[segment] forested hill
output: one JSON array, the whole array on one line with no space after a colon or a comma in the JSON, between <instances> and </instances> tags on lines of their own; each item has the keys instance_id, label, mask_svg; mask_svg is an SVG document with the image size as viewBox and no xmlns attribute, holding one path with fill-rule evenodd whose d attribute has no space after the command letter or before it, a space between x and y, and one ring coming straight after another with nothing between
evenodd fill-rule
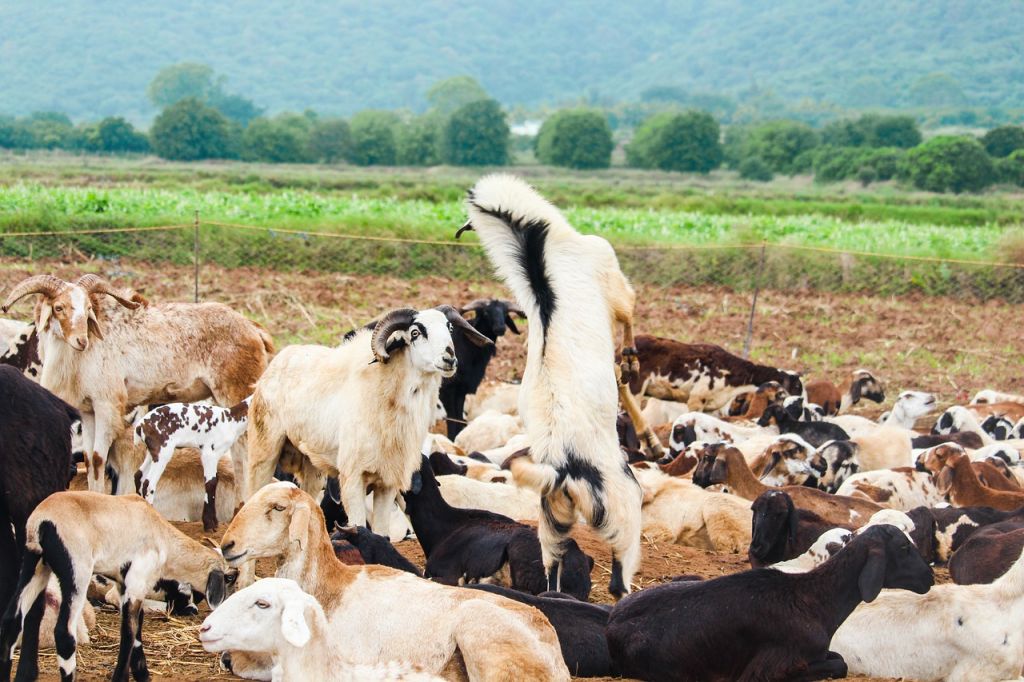
<instances>
[{"instance_id":1,"label":"forested hill","mask_svg":"<svg viewBox=\"0 0 1024 682\"><path fill-rule=\"evenodd\" d=\"M305 109L346 114L365 107L422 109L427 88L442 77L471 74L505 105L557 103L582 97L633 99L652 86L677 86L687 90L742 96L768 90L784 100L826 100L844 106L1024 106L1024 4L1018 0L732 0L709 1L525 0L470 3L447 0L292 0L288 2L252 2L244 0L104 0L10 0L0 3L0 112L20 114L36 110L59 110L81 119L121 113L137 119L153 115L144 89L160 68L181 61L205 62L228 79L225 87L273 111Z\"/></svg>"}]
</instances>

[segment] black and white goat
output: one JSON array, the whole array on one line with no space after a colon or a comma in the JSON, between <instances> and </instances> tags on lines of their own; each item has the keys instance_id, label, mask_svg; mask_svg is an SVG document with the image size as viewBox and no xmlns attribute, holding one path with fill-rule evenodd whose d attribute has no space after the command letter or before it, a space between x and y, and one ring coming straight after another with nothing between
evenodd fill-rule
<instances>
[{"instance_id":1,"label":"black and white goat","mask_svg":"<svg viewBox=\"0 0 1024 682\"><path fill-rule=\"evenodd\" d=\"M160 406L144 415L134 429L134 443L145 443L147 455L141 469L141 481L138 489L143 498L152 503L155 497L158 483L174 454L176 448L190 447L200 449L205 491L203 514L204 531L211 532L215 530L218 522L216 510L217 470L219 460L230 453L232 447L246 430L250 397L229 408L199 403L173 403Z\"/></svg>"},{"instance_id":2,"label":"black and white goat","mask_svg":"<svg viewBox=\"0 0 1024 682\"><path fill-rule=\"evenodd\" d=\"M447 436L453 440L465 427L465 401L467 395L476 393L484 377L488 364L497 352L496 344L498 337L503 336L507 329L518 335L520 332L512 316L525 317L525 313L514 303L497 299L477 299L460 308L460 313L465 316L474 313L467 321L493 344L481 346L470 342L461 335L452 336L458 365L457 374L442 381L440 399L448 418L447 422Z\"/></svg>"},{"instance_id":3,"label":"black and white goat","mask_svg":"<svg viewBox=\"0 0 1024 682\"><path fill-rule=\"evenodd\" d=\"M530 319L528 352L519 405L530 441L530 456L513 460L513 473L520 482L539 491L542 497L539 533L550 589L558 590L564 541L579 515L612 546L611 593L618 598L630 591L630 581L640 563L641 489L620 454L616 429L619 389L614 359L619 350L628 376L638 370L633 332L634 291L620 269L613 249L607 241L594 235L579 235L558 210L526 183L513 176L496 174L481 179L468 195L468 222L458 231L476 230L499 277L509 286ZM614 340L616 326L624 328L621 347Z\"/></svg>"}]
</instances>

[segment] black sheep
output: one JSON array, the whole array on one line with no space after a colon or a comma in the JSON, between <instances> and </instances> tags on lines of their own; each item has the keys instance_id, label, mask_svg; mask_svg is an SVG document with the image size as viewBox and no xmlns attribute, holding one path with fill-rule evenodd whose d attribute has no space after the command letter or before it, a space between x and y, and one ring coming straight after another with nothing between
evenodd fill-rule
<instances>
[{"instance_id":1,"label":"black sheep","mask_svg":"<svg viewBox=\"0 0 1024 682\"><path fill-rule=\"evenodd\" d=\"M541 558L541 550L536 530L504 516L487 511L452 507L443 498L429 462L424 456L418 478L410 490L403 493L407 513L427 559L424 576L443 583L473 582L492 577L507 565L511 588L533 594L547 591L547 580ZM566 542L561 581L562 591L581 600L587 600L591 587L590 571L594 561L581 551L575 541L570 539Z\"/></svg>"},{"instance_id":2,"label":"black sheep","mask_svg":"<svg viewBox=\"0 0 1024 682\"><path fill-rule=\"evenodd\" d=\"M525 318L525 313L514 303L496 299L477 299L462 307L459 312L465 316L472 311L476 315L468 322L495 345L476 346L461 335L453 335L455 354L458 361L458 372L453 376L444 380L440 389L440 398L448 417L447 426L447 438L454 439L465 426L463 422L465 418L464 407L466 396L476 392L485 375L487 366L497 351L496 344L497 338L505 334L506 328L516 334L520 333L513 319L512 314Z\"/></svg>"},{"instance_id":3,"label":"black sheep","mask_svg":"<svg viewBox=\"0 0 1024 682\"><path fill-rule=\"evenodd\" d=\"M0 599L5 606L14 592L25 544L26 522L36 506L51 494L68 488L68 472L72 466L71 443L71 423L81 417L75 409L10 366L0 364L0 440L2 456L0 463Z\"/></svg>"},{"instance_id":4,"label":"black sheep","mask_svg":"<svg viewBox=\"0 0 1024 682\"><path fill-rule=\"evenodd\" d=\"M915 531L911 534L914 541L923 552L923 545L929 545L932 550L931 562L942 563L948 561L953 552L957 551L976 531L993 524L1016 520L1024 521L1024 510L1001 511L988 507L954 507L932 508L921 506L906 513L915 524ZM927 528L929 537L919 538L918 534Z\"/></svg>"},{"instance_id":5,"label":"black sheep","mask_svg":"<svg viewBox=\"0 0 1024 682\"><path fill-rule=\"evenodd\" d=\"M617 676L611 661L605 631L611 607L583 602L558 592L546 592L539 595L531 595L496 585L472 585L466 587L493 593L535 607L546 616L557 633L564 660L572 677L606 677Z\"/></svg>"},{"instance_id":6,"label":"black sheep","mask_svg":"<svg viewBox=\"0 0 1024 682\"><path fill-rule=\"evenodd\" d=\"M817 539L821 534L837 526L822 519L811 511L796 508L788 494L780 490L769 490L757 497L752 504L752 534L748 557L751 566L755 568L766 566L794 558L804 553Z\"/></svg>"},{"instance_id":7,"label":"black sheep","mask_svg":"<svg viewBox=\"0 0 1024 682\"><path fill-rule=\"evenodd\" d=\"M400 554L388 538L377 534L364 527L358 526L345 526L337 528L331 535L331 540L337 556L340 548L347 549L346 545L356 549L361 559L361 563L383 565L420 576L420 571L408 560ZM347 561L339 556L343 563L355 563Z\"/></svg>"},{"instance_id":8,"label":"black sheep","mask_svg":"<svg viewBox=\"0 0 1024 682\"><path fill-rule=\"evenodd\" d=\"M867 529L826 562L808 573L794 574L760 568L701 582L673 582L652 587L625 597L613 608L606 631L612 659L621 675L646 680L813 680L846 676L847 667L841 656L828 649L833 634L861 601L873 602L883 587L908 589L923 595L933 584L932 570L912 548L910 541L895 527L882 525Z\"/></svg>"},{"instance_id":9,"label":"black sheep","mask_svg":"<svg viewBox=\"0 0 1024 682\"><path fill-rule=\"evenodd\" d=\"M778 426L780 433L793 433L799 436L816 448L831 440L850 440L849 434L836 424L822 421L814 422L796 421L780 404L770 404L756 423L760 426L767 426L774 422Z\"/></svg>"}]
</instances>

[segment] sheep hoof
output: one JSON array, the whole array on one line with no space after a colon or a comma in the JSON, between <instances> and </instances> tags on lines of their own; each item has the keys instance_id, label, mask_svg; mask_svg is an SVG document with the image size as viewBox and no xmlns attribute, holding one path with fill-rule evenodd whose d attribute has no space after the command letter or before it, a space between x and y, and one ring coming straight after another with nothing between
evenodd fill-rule
<instances>
[{"instance_id":1,"label":"sheep hoof","mask_svg":"<svg viewBox=\"0 0 1024 682\"><path fill-rule=\"evenodd\" d=\"M226 651L221 654L220 659L220 663L223 669L230 673L234 672L232 668L231 661L231 655L229 651Z\"/></svg>"}]
</instances>

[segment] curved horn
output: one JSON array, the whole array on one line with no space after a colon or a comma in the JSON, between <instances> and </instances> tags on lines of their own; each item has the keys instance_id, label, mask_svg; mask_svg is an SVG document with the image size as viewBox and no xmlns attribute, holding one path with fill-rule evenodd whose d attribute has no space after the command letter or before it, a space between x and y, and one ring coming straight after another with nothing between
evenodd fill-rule
<instances>
[{"instance_id":1,"label":"curved horn","mask_svg":"<svg viewBox=\"0 0 1024 682\"><path fill-rule=\"evenodd\" d=\"M457 310L453 306L447 305L441 305L434 308L443 313L452 325L461 329L468 340L477 346L494 345L492 341L467 322Z\"/></svg>"},{"instance_id":2,"label":"curved horn","mask_svg":"<svg viewBox=\"0 0 1024 682\"><path fill-rule=\"evenodd\" d=\"M516 314L523 318L523 319L527 319L527 315L523 309L519 305L514 302L510 301L503 301L506 305L507 311L510 313Z\"/></svg>"},{"instance_id":3,"label":"curved horn","mask_svg":"<svg viewBox=\"0 0 1024 682\"><path fill-rule=\"evenodd\" d=\"M382 363L386 363L390 357L386 347L389 337L396 331L408 329L419 311L409 308L399 308L387 313L377 322L371 337L371 346L375 359Z\"/></svg>"},{"instance_id":4,"label":"curved horn","mask_svg":"<svg viewBox=\"0 0 1024 682\"><path fill-rule=\"evenodd\" d=\"M37 275L23 280L12 289L4 303L0 308L5 314L15 302L26 296L36 294L43 294L51 298L57 295L68 283L52 275Z\"/></svg>"},{"instance_id":5,"label":"curved horn","mask_svg":"<svg viewBox=\"0 0 1024 682\"><path fill-rule=\"evenodd\" d=\"M135 299L133 294L126 291L116 289L108 282L104 279L94 274L87 274L80 277L75 283L83 288L90 294L94 293L105 294L112 297L123 306L130 309L137 309L141 304Z\"/></svg>"},{"instance_id":6,"label":"curved horn","mask_svg":"<svg viewBox=\"0 0 1024 682\"><path fill-rule=\"evenodd\" d=\"M491 302L487 299L476 299L463 306L459 310L460 314L465 314L469 312L474 312L487 306Z\"/></svg>"}]
</instances>

